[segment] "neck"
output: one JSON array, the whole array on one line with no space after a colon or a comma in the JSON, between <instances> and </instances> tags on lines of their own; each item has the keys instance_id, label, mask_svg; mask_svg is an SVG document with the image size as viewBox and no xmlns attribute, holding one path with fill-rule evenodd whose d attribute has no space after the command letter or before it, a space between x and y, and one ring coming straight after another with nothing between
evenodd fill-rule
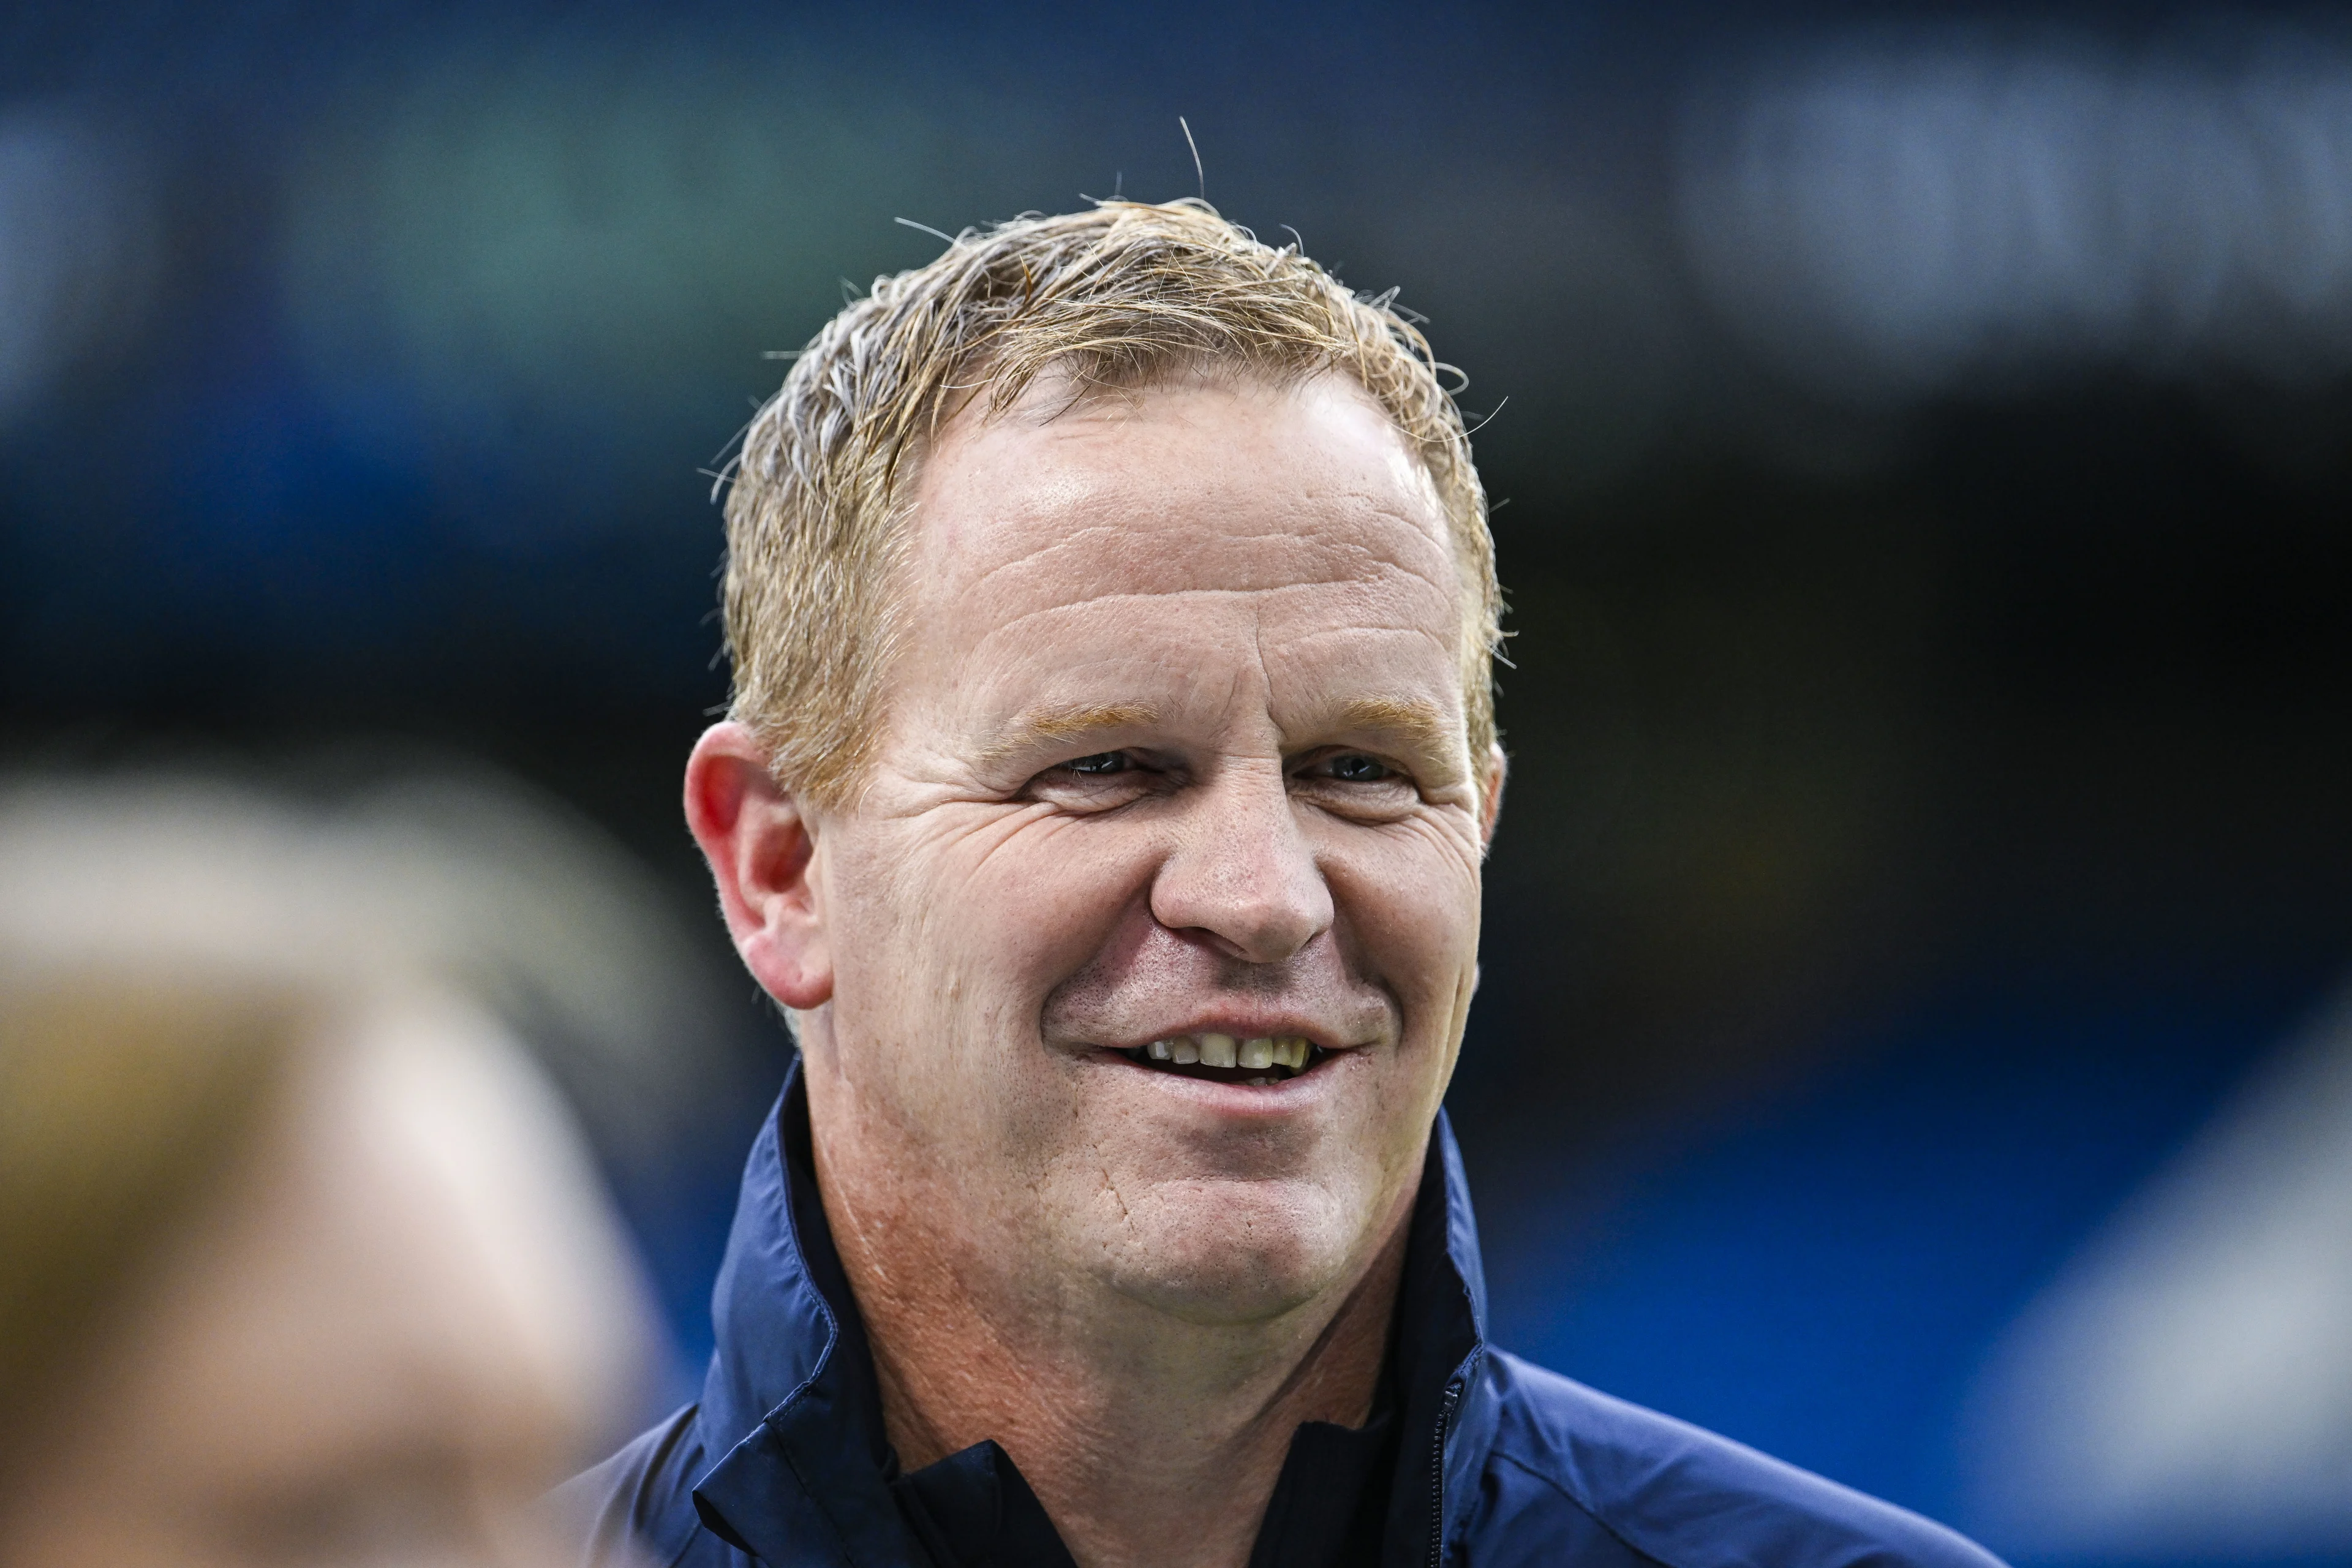
<instances>
[{"instance_id":1,"label":"neck","mask_svg":"<svg viewBox=\"0 0 2352 1568\"><path fill-rule=\"evenodd\" d=\"M1246 1563L1297 1426L1312 1420L1360 1426L1371 1412L1401 1283L1412 1197L1410 1187L1358 1276L1318 1300L1268 1320L1237 1323L1192 1322L1084 1283L1045 1293L990 1266L1005 1249L956 1245L921 1219L926 1206L846 1180L818 1141L819 1184L827 1219L872 1350L888 1437L903 1467L912 1470L991 1437L1011 1454L1081 1568L1239 1568Z\"/></svg>"}]
</instances>

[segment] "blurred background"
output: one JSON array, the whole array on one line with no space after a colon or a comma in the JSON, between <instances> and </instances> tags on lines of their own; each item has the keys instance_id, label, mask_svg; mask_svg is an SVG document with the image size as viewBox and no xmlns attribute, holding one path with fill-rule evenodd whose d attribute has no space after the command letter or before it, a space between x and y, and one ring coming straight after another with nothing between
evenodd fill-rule
<instances>
[{"instance_id":1,"label":"blurred background","mask_svg":"<svg viewBox=\"0 0 2352 1568\"><path fill-rule=\"evenodd\" d=\"M937 253L928 233L1100 196L1192 195L1425 314L1439 353L1465 370L1516 632L1500 700L1515 773L1489 886L1485 982L1452 1103L1481 1200L1498 1339L1566 1372L1969 1528L2023 1563L2352 1563L2352 12L2287 6L1587 4L1340 8L446 5L16 5L0 11L0 764L34 782L198 770L429 843L434 898L525 955L499 971L585 1119L646 1257L690 1387L740 1156L784 1067L785 1040L730 953L675 801L686 749L726 689L712 614L720 532L708 470L843 292Z\"/></svg>"}]
</instances>

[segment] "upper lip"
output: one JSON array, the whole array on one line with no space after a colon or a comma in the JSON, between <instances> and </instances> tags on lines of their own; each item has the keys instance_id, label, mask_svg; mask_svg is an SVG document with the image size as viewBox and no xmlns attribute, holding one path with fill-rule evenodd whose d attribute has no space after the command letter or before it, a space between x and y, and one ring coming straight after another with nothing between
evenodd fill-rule
<instances>
[{"instance_id":1,"label":"upper lip","mask_svg":"<svg viewBox=\"0 0 2352 1568\"><path fill-rule=\"evenodd\" d=\"M1328 1028L1297 1017L1259 1016L1246 1018L1226 1016L1204 1017L1159 1029L1123 1044L1110 1044L1109 1048L1120 1050L1142 1049L1152 1041L1216 1033L1238 1039L1303 1037L1313 1047L1327 1051L1340 1051L1366 1042L1347 1042Z\"/></svg>"}]
</instances>

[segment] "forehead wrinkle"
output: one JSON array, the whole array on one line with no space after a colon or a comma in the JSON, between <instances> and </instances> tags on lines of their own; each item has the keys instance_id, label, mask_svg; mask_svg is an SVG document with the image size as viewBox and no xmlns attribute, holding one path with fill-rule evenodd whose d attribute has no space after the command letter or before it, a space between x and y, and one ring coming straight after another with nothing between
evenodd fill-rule
<instances>
[{"instance_id":1,"label":"forehead wrinkle","mask_svg":"<svg viewBox=\"0 0 2352 1568\"><path fill-rule=\"evenodd\" d=\"M1186 598L1259 600L1276 595L1317 589L1363 590L1377 580L1357 577L1277 584L1264 587L1172 586L1163 590L1126 590L1065 600L1020 611L989 627L986 641L1033 620L1096 608L1156 603ZM1410 625L1349 617L1310 635L1343 634L1359 630L1385 631L1425 630ZM1427 580L1408 573L1412 581L1427 587Z\"/></svg>"},{"instance_id":2,"label":"forehead wrinkle","mask_svg":"<svg viewBox=\"0 0 2352 1568\"><path fill-rule=\"evenodd\" d=\"M1410 622L1382 622L1367 619L1337 626L1328 626L1294 631L1283 636L1276 645L1277 653L1334 639L1364 636L1412 637L1423 640L1446 652L1450 658L1454 641L1451 627L1436 628Z\"/></svg>"},{"instance_id":3,"label":"forehead wrinkle","mask_svg":"<svg viewBox=\"0 0 2352 1568\"><path fill-rule=\"evenodd\" d=\"M1326 557L1353 558L1360 569L1343 574L1307 578L1287 576L1250 586L1202 591L1260 592L1293 587L1341 586L1379 581L1400 574L1450 592L1458 589L1450 568L1436 576L1402 553L1379 550L1364 540L1335 538L1322 529L1305 527L1218 534L1217 544L1223 551L1268 542ZM1057 557L1094 543L1108 543L1121 552L1117 563L1124 570L1132 570L1131 552L1154 537L1154 531L1114 522L1097 522L1069 529L1005 559L992 563L953 590L961 595L983 592L997 579L1009 574L1054 571ZM1402 514L1383 511L1381 515L1403 523L1417 540L1443 555L1444 552ZM1171 573L1188 569L1171 565ZM1181 587L1158 592L1181 592Z\"/></svg>"}]
</instances>

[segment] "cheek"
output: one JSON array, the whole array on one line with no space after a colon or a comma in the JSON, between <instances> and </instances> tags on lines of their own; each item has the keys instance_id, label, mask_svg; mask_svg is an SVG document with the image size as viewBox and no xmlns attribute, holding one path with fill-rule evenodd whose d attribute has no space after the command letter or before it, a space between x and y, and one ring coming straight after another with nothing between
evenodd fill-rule
<instances>
[{"instance_id":1,"label":"cheek","mask_svg":"<svg viewBox=\"0 0 2352 1568\"><path fill-rule=\"evenodd\" d=\"M1354 831L1320 859L1340 917L1342 941L1356 949L1355 959L1405 1005L1409 1036L1419 1039L1453 1019L1475 963L1480 921L1480 877L1475 854L1435 826L1408 822L1376 835Z\"/></svg>"},{"instance_id":2,"label":"cheek","mask_svg":"<svg viewBox=\"0 0 2352 1568\"><path fill-rule=\"evenodd\" d=\"M1044 1001L1054 987L1092 961L1149 888L1154 851L1147 836L1120 823L1053 816L1034 808L978 807L929 813L919 837L866 847L843 865L838 993L856 999L846 1010L866 1016L904 1015L911 1007L979 1032L964 1045L992 1049L991 1037L1034 1032Z\"/></svg>"}]
</instances>

